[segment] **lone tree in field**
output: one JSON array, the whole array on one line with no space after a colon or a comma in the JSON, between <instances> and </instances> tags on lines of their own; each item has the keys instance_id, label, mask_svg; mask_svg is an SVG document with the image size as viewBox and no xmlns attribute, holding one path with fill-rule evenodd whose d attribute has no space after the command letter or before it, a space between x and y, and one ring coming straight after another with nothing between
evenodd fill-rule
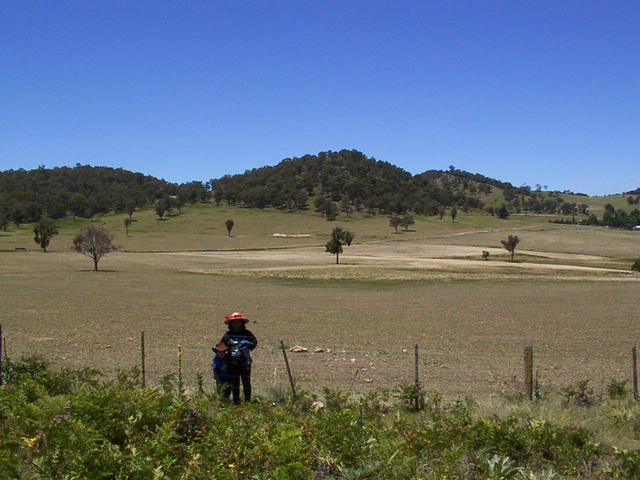
<instances>
[{"instance_id":1,"label":"lone tree in field","mask_svg":"<svg viewBox=\"0 0 640 480\"><path fill-rule=\"evenodd\" d=\"M341 227L335 227L331 234L331 239L327 242L326 247L326 252L336 255L336 264L339 264L339 254L343 253L343 245L350 246L353 240L354 236L349 230L345 230Z\"/></svg>"},{"instance_id":2,"label":"lone tree in field","mask_svg":"<svg viewBox=\"0 0 640 480\"><path fill-rule=\"evenodd\" d=\"M410 214L405 214L401 219L401 221L400 225L405 229L403 230L408 231L409 226L414 225L415 223L413 216L409 215Z\"/></svg>"},{"instance_id":3,"label":"lone tree in field","mask_svg":"<svg viewBox=\"0 0 640 480\"><path fill-rule=\"evenodd\" d=\"M234 221L230 219L227 219L225 223L226 229L228 233L228 236L231 237L231 232L233 228L234 225Z\"/></svg>"},{"instance_id":4,"label":"lone tree in field","mask_svg":"<svg viewBox=\"0 0 640 480\"><path fill-rule=\"evenodd\" d=\"M452 222L455 222L455 218L456 218L458 211L457 213L457 209L454 205L454 207L452 207L450 214L451 214Z\"/></svg>"},{"instance_id":5,"label":"lone tree in field","mask_svg":"<svg viewBox=\"0 0 640 480\"><path fill-rule=\"evenodd\" d=\"M117 247L112 244L113 236L108 233L103 227L93 224L83 228L76 236L73 241L73 249L78 252L83 254L93 259L94 267L94 271L98 271L98 264L100 260L104 255L113 251L117 251Z\"/></svg>"},{"instance_id":6,"label":"lone tree in field","mask_svg":"<svg viewBox=\"0 0 640 480\"><path fill-rule=\"evenodd\" d=\"M53 220L47 217L43 217L35 226L33 231L35 235L34 238L35 243L37 243L45 254L48 246L52 237L58 233L57 228Z\"/></svg>"},{"instance_id":7,"label":"lone tree in field","mask_svg":"<svg viewBox=\"0 0 640 480\"><path fill-rule=\"evenodd\" d=\"M515 261L514 260L514 255L516 247L519 242L519 240L518 236L513 235L509 235L507 239L508 240L502 240L501 242L503 246L511 255L511 262Z\"/></svg>"},{"instance_id":8,"label":"lone tree in field","mask_svg":"<svg viewBox=\"0 0 640 480\"><path fill-rule=\"evenodd\" d=\"M391 217L389 221L389 226L390 226L395 229L395 233L398 233L398 228L401 224L402 223L402 219L401 218L394 215L394 216Z\"/></svg>"},{"instance_id":9,"label":"lone tree in field","mask_svg":"<svg viewBox=\"0 0 640 480\"><path fill-rule=\"evenodd\" d=\"M124 219L124 223L126 231L126 235L128 238L129 234L129 228L132 222L132 221L131 217L127 217Z\"/></svg>"}]
</instances>

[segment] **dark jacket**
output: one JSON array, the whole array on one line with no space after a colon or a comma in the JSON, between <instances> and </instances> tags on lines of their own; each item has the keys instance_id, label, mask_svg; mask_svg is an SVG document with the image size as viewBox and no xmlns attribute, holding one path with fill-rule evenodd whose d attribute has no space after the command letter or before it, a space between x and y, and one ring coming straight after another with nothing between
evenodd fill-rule
<instances>
[{"instance_id":1,"label":"dark jacket","mask_svg":"<svg viewBox=\"0 0 640 480\"><path fill-rule=\"evenodd\" d=\"M250 330L244 328L236 332L229 330L223 335L221 342L225 343L228 349L227 357L230 363L237 365L250 366L252 362L252 360L249 352L255 349L258 343L256 337Z\"/></svg>"}]
</instances>

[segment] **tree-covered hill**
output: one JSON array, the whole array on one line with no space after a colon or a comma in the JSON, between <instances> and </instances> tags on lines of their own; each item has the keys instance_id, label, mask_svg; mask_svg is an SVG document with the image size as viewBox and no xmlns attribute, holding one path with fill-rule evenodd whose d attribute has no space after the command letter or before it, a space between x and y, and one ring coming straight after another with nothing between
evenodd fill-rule
<instances>
[{"instance_id":1,"label":"tree-covered hill","mask_svg":"<svg viewBox=\"0 0 640 480\"><path fill-rule=\"evenodd\" d=\"M67 216L86 217L109 212L130 212L134 209L149 206L160 199L171 208L212 198L218 203L249 208L271 207L291 211L301 211L310 208L333 219L341 211L345 216L357 212L392 214L415 213L429 215L444 215L445 209L480 210L506 218L509 214L523 212L570 215L588 215L590 206L588 196L566 192L550 192L542 187L517 186L476 173L467 172L450 166L448 170L430 170L414 175L388 162L374 159L353 149L285 159L276 165L254 169L241 174L229 175L203 183L198 181L182 184L171 183L151 176L115 168L83 166L0 171L0 218L5 226L9 220L17 224L37 221L42 215L56 219ZM637 205L640 198L629 191L627 202L630 206ZM629 226L636 221L636 216L610 224ZM598 223L592 215L589 222Z\"/></svg>"},{"instance_id":2,"label":"tree-covered hill","mask_svg":"<svg viewBox=\"0 0 640 480\"><path fill-rule=\"evenodd\" d=\"M339 207L346 212L353 210L379 211L383 213L404 213L409 210L419 214L435 215L445 207L458 207L464 209L487 209L491 214L504 203L513 212L530 211L538 213L562 213L564 201L558 192L533 191L527 186L519 187L475 173L459 170L452 166L447 170L429 170L415 176L387 162L377 160L354 150L344 150L337 152L330 151L298 158L288 158L273 167L254 169L240 174L212 180L214 201L254 208L271 207L294 210L304 209L311 199L316 210L330 215L331 209ZM573 204L563 210L577 209L578 205Z\"/></svg>"},{"instance_id":3,"label":"tree-covered hill","mask_svg":"<svg viewBox=\"0 0 640 480\"><path fill-rule=\"evenodd\" d=\"M151 176L120 169L77 165L73 168L65 167L49 169L43 167L28 171L21 169L0 172L0 214L17 223L36 222L43 214L53 218L62 218L69 214L87 218L100 213L121 212L150 205L157 199L167 196L179 197L180 201L193 202L208 198L209 193L205 185L199 182L193 182L180 185L168 182Z\"/></svg>"}]
</instances>

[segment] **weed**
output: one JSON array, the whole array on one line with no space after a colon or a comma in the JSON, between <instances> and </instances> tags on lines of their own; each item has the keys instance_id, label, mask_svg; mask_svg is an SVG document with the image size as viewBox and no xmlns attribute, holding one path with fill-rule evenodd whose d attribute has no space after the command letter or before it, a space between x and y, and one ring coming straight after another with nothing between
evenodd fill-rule
<instances>
[{"instance_id":1,"label":"weed","mask_svg":"<svg viewBox=\"0 0 640 480\"><path fill-rule=\"evenodd\" d=\"M607 392L610 399L623 399L627 398L629 394L629 389L628 391L627 384L628 380L617 381L613 378L607 386Z\"/></svg>"}]
</instances>

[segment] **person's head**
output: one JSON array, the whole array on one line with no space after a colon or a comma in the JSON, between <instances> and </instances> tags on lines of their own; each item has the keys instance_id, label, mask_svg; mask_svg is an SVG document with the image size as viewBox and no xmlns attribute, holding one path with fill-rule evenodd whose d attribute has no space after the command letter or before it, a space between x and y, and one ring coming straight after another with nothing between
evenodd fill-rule
<instances>
[{"instance_id":1,"label":"person's head","mask_svg":"<svg viewBox=\"0 0 640 480\"><path fill-rule=\"evenodd\" d=\"M250 321L244 317L241 313L235 312L225 317L225 322L228 326L230 330L236 332L242 330L245 326L245 324Z\"/></svg>"},{"instance_id":2,"label":"person's head","mask_svg":"<svg viewBox=\"0 0 640 480\"><path fill-rule=\"evenodd\" d=\"M229 328L233 331L239 331L243 329L245 324L242 320L241 320L235 319L237 320L232 320L229 324Z\"/></svg>"},{"instance_id":3,"label":"person's head","mask_svg":"<svg viewBox=\"0 0 640 480\"><path fill-rule=\"evenodd\" d=\"M224 357L226 353L227 349L227 347L224 342L219 342L213 349L216 354L216 356L220 357Z\"/></svg>"}]
</instances>

